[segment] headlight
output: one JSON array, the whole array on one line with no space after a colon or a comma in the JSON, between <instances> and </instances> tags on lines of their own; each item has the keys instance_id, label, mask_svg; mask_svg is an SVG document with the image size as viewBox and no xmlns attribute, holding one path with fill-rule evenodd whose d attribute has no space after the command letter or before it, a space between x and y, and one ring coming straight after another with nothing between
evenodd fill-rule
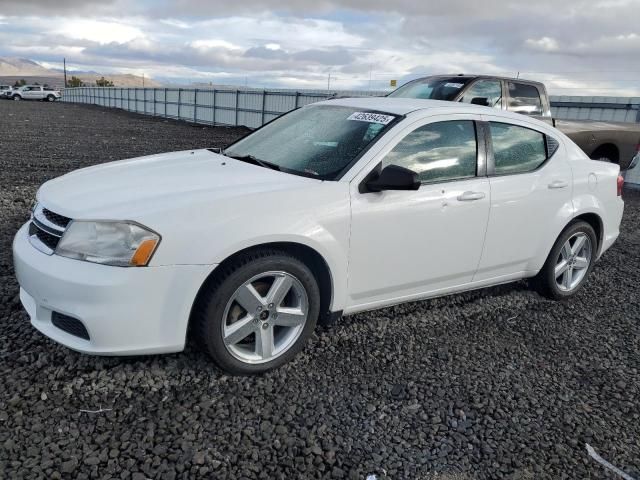
<instances>
[{"instance_id":1,"label":"headlight","mask_svg":"<svg viewBox=\"0 0 640 480\"><path fill-rule=\"evenodd\" d=\"M65 232L56 249L55 253L61 256L100 264L116 266L146 266L160 241L160 235L136 224L125 222L106 222L72 221Z\"/></svg>"}]
</instances>

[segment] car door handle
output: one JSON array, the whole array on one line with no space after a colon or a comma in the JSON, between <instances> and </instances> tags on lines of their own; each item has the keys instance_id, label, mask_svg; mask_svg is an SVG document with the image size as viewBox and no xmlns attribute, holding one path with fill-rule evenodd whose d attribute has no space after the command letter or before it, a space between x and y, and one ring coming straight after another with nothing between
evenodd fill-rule
<instances>
[{"instance_id":1,"label":"car door handle","mask_svg":"<svg viewBox=\"0 0 640 480\"><path fill-rule=\"evenodd\" d=\"M485 198L485 193L481 192L466 191L457 197L458 202L459 201L471 201L480 200L484 198Z\"/></svg>"},{"instance_id":2,"label":"car door handle","mask_svg":"<svg viewBox=\"0 0 640 480\"><path fill-rule=\"evenodd\" d=\"M568 186L568 182L561 180L556 180L552 182L548 185L549 190L550 189L558 189L565 188Z\"/></svg>"}]
</instances>

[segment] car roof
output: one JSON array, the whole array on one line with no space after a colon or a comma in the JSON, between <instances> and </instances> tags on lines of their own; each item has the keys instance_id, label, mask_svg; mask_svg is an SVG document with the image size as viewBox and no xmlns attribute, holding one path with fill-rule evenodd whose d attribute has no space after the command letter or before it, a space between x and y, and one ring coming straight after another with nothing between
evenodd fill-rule
<instances>
[{"instance_id":1,"label":"car roof","mask_svg":"<svg viewBox=\"0 0 640 480\"><path fill-rule=\"evenodd\" d=\"M419 111L438 110L439 113L488 115L532 123L547 127L546 123L531 117L499 109L466 103L436 100L390 97L356 97L352 98L346 98L332 99L315 103L307 106L329 105L342 106L397 115L406 115L413 112Z\"/></svg>"},{"instance_id":2,"label":"car roof","mask_svg":"<svg viewBox=\"0 0 640 480\"><path fill-rule=\"evenodd\" d=\"M415 81L421 81L427 79L440 79L451 80L458 79L466 82L468 81L482 79L490 79L512 81L523 83L534 84L544 86L542 82L520 78L495 75L477 74L456 74L446 75L439 74L435 75L421 77L408 81L405 84L411 83Z\"/></svg>"}]
</instances>

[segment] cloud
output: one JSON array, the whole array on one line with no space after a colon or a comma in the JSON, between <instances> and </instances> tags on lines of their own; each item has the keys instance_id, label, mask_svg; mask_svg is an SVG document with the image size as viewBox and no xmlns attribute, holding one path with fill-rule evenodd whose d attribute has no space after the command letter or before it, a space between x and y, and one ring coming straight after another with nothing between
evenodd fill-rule
<instances>
[{"instance_id":1,"label":"cloud","mask_svg":"<svg viewBox=\"0 0 640 480\"><path fill-rule=\"evenodd\" d=\"M177 82L209 78L213 81L242 81L258 86L325 86L329 73L336 88L387 88L391 79L402 81L422 74L460 72L517 75L543 81L558 93L577 93L588 84L605 92L627 91L638 82L630 70L640 70L640 27L632 23L621 24L619 19L640 17L640 2L636 0L577 0L563 4L548 0L525 3L515 0L425 2L416 0L343 0L248 0L222 3L205 0L143 0L134 2L122 0L59 0L52 16L49 0L4 0L0 25L0 56L22 56L56 64L64 55L76 68L139 72Z\"/></svg>"},{"instance_id":2,"label":"cloud","mask_svg":"<svg viewBox=\"0 0 640 480\"><path fill-rule=\"evenodd\" d=\"M548 37L544 37L537 39L528 39L524 42L530 49L537 50L547 52L551 52L558 51L559 47L558 43L555 39Z\"/></svg>"},{"instance_id":3,"label":"cloud","mask_svg":"<svg viewBox=\"0 0 640 480\"><path fill-rule=\"evenodd\" d=\"M114 42L117 43L125 43L137 38L144 38L145 34L138 28L134 26L125 24L115 21L111 21L71 18L73 19L62 19L51 32L58 35L65 36L71 39L88 40L103 44Z\"/></svg>"}]
</instances>

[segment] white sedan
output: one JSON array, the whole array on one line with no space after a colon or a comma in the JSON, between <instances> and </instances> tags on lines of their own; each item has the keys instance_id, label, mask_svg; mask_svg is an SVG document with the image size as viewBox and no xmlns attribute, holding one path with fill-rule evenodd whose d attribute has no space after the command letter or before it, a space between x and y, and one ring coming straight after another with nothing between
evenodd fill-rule
<instances>
[{"instance_id":1,"label":"white sedan","mask_svg":"<svg viewBox=\"0 0 640 480\"><path fill-rule=\"evenodd\" d=\"M223 370L241 374L261 372L283 364L301 350L317 321L400 303L529 278L539 291L555 300L570 297L580 290L595 262L617 239L623 210L619 166L591 160L560 131L531 118L474 105L410 99L368 98L330 100L292 111L221 151L201 150L162 154L81 169L46 183L39 189L32 219L17 232L13 247L21 300L35 328L56 341L81 352L108 355L148 354L182 351L188 330Z\"/></svg>"}]
</instances>

